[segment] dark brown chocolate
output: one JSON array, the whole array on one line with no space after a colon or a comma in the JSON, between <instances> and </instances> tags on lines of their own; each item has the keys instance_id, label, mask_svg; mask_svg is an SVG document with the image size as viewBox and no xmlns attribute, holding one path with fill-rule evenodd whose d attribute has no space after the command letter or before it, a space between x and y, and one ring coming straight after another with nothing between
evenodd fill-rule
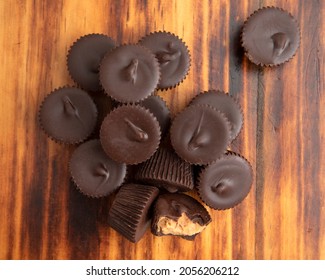
<instances>
[{"instance_id":1,"label":"dark brown chocolate","mask_svg":"<svg viewBox=\"0 0 325 280\"><path fill-rule=\"evenodd\" d=\"M157 149L160 142L160 129L158 121L150 112L150 111L139 105L122 105L111 112L103 121L100 132L100 138L104 151L114 160L128 164L138 164L150 158Z\"/></svg>"},{"instance_id":2,"label":"dark brown chocolate","mask_svg":"<svg viewBox=\"0 0 325 280\"><path fill-rule=\"evenodd\" d=\"M93 101L87 93L79 88L69 87L63 87L55 90L46 97L41 105L39 112L39 120L41 126L49 137L56 141L69 144L75 144L84 141L93 131L95 127L97 118L97 110Z\"/></svg>"},{"instance_id":3,"label":"dark brown chocolate","mask_svg":"<svg viewBox=\"0 0 325 280\"><path fill-rule=\"evenodd\" d=\"M82 37L77 40L71 47L68 53L67 60L67 64L69 72L74 81L79 85L86 90L95 92L100 90L101 88L99 81L99 68L100 62L106 53L111 50L115 47L115 43L112 38L102 34L90 34Z\"/></svg>"},{"instance_id":4,"label":"dark brown chocolate","mask_svg":"<svg viewBox=\"0 0 325 280\"><path fill-rule=\"evenodd\" d=\"M158 195L159 191L157 187L134 184L126 184L121 187L116 196L109 211L109 215L108 222L110 226L129 240L134 243L139 241L150 224L152 214L151 211L151 206Z\"/></svg>"},{"instance_id":5,"label":"dark brown chocolate","mask_svg":"<svg viewBox=\"0 0 325 280\"><path fill-rule=\"evenodd\" d=\"M231 125L231 135L230 137L231 141L235 139L239 133L242 127L243 121L243 114L240 105L229 95L221 91L209 90L209 91L201 93L192 100L190 104L202 104L209 105L213 107L219 111L223 113L230 123Z\"/></svg>"},{"instance_id":6,"label":"dark brown chocolate","mask_svg":"<svg viewBox=\"0 0 325 280\"><path fill-rule=\"evenodd\" d=\"M234 207L242 201L248 194L251 188L252 182L252 168L248 161L241 156L233 153L226 154L214 163L203 168L199 176L198 192L201 198L206 204L212 208L222 210Z\"/></svg>"},{"instance_id":7,"label":"dark brown chocolate","mask_svg":"<svg viewBox=\"0 0 325 280\"><path fill-rule=\"evenodd\" d=\"M162 145L152 157L141 165L135 177L136 180L143 183L156 186L168 190L169 192L186 191L191 191L194 187L194 178L192 165L179 158L171 148L163 147Z\"/></svg>"},{"instance_id":8,"label":"dark brown chocolate","mask_svg":"<svg viewBox=\"0 0 325 280\"><path fill-rule=\"evenodd\" d=\"M224 115L212 107L205 105L191 105L182 111L174 120L171 127L171 142L177 154L182 158L190 163L199 165L208 164L214 161L225 152L230 140L230 126L229 122Z\"/></svg>"},{"instance_id":9,"label":"dark brown chocolate","mask_svg":"<svg viewBox=\"0 0 325 280\"><path fill-rule=\"evenodd\" d=\"M242 33L242 44L245 49L247 57L255 64L265 66L272 66L281 64L287 61L295 55L300 43L300 33L298 24L292 15L280 8L274 7L265 7L254 12L245 23Z\"/></svg>"},{"instance_id":10,"label":"dark brown chocolate","mask_svg":"<svg viewBox=\"0 0 325 280\"><path fill-rule=\"evenodd\" d=\"M158 84L160 76L159 64L156 58L149 50L142 46L138 45L124 45L114 49L105 56L100 65L100 81L106 93L114 99L123 103L129 103L141 101L153 93Z\"/></svg>"},{"instance_id":11,"label":"dark brown chocolate","mask_svg":"<svg viewBox=\"0 0 325 280\"><path fill-rule=\"evenodd\" d=\"M146 47L152 51L156 56L160 64L161 72L161 79L158 88L161 89L167 89L175 86L181 82L186 76L189 70L190 66L190 55L187 47L182 40L175 35L168 32L155 32L146 36L140 40L140 44Z\"/></svg>"},{"instance_id":12,"label":"dark brown chocolate","mask_svg":"<svg viewBox=\"0 0 325 280\"><path fill-rule=\"evenodd\" d=\"M159 195L154 205L154 211L151 229L153 234L158 236L167 235L173 235L182 237L191 240L199 233L211 222L211 218L208 212L203 205L193 198L187 195L178 193L171 194L165 194Z\"/></svg>"},{"instance_id":13,"label":"dark brown chocolate","mask_svg":"<svg viewBox=\"0 0 325 280\"><path fill-rule=\"evenodd\" d=\"M110 159L105 153L102 148L99 140L91 140L79 146L73 153L69 165L72 178L79 190L86 195L92 197L102 197L110 194L118 188L122 184L126 174L126 165L124 164L118 163Z\"/></svg>"},{"instance_id":14,"label":"dark brown chocolate","mask_svg":"<svg viewBox=\"0 0 325 280\"><path fill-rule=\"evenodd\" d=\"M148 109L157 119L160 125L162 135L166 134L170 127L170 112L164 100L160 97L156 95L157 96L150 96L140 103L140 105Z\"/></svg>"},{"instance_id":15,"label":"dark brown chocolate","mask_svg":"<svg viewBox=\"0 0 325 280\"><path fill-rule=\"evenodd\" d=\"M96 105L98 112L97 122L96 125L94 132L94 138L99 138L99 133L101 125L104 119L107 115L110 112L116 107L118 106L115 101L114 101L107 95L103 92L97 92L91 95L91 96L93 100Z\"/></svg>"}]
</instances>

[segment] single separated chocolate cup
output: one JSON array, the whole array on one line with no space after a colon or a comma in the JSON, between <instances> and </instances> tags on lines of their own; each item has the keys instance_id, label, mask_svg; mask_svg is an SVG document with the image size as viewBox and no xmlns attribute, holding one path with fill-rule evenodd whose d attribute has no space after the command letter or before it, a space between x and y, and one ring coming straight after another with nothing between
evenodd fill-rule
<instances>
[{"instance_id":1,"label":"single separated chocolate cup","mask_svg":"<svg viewBox=\"0 0 325 280\"><path fill-rule=\"evenodd\" d=\"M256 11L245 21L241 36L242 45L245 50L245 54L252 63L262 66L275 66L280 65L290 60L295 54L300 44L300 31L298 23L291 14L280 8L276 7L264 7Z\"/></svg>"}]
</instances>

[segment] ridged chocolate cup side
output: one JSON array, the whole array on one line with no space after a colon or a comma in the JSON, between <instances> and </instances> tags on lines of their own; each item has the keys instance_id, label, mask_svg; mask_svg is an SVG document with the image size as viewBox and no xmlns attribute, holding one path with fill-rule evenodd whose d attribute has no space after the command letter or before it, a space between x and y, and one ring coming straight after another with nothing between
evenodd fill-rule
<instances>
[{"instance_id":1,"label":"ridged chocolate cup side","mask_svg":"<svg viewBox=\"0 0 325 280\"><path fill-rule=\"evenodd\" d=\"M110 226L130 241L136 243L141 239L150 224L151 218L151 206L159 193L159 189L152 186L133 184L126 184L121 187L115 198L109 211L109 215L108 222Z\"/></svg>"},{"instance_id":2,"label":"ridged chocolate cup side","mask_svg":"<svg viewBox=\"0 0 325 280\"><path fill-rule=\"evenodd\" d=\"M179 191L184 192L192 190L194 187L194 182L193 167L187 162L178 157L173 150L162 146L157 151L151 158L142 164L136 174L135 179L140 182L147 184L151 184L167 190L170 192L175 192Z\"/></svg>"}]
</instances>

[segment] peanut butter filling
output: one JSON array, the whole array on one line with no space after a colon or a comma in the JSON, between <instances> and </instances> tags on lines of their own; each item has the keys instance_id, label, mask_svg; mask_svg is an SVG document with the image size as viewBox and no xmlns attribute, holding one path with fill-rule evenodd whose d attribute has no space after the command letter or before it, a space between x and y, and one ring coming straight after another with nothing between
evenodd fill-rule
<instances>
[{"instance_id":1,"label":"peanut butter filling","mask_svg":"<svg viewBox=\"0 0 325 280\"><path fill-rule=\"evenodd\" d=\"M202 226L198 223L193 222L185 213L181 213L183 214L176 220L166 217L160 217L157 224L158 230L158 232L160 232L165 235L172 234L170 235L174 235L191 236L197 234L204 230L206 226Z\"/></svg>"}]
</instances>

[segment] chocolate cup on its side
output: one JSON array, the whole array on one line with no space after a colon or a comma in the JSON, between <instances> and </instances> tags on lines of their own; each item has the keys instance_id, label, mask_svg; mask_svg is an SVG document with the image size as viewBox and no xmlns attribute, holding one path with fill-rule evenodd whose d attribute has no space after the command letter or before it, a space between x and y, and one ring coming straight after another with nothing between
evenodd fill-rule
<instances>
[{"instance_id":1,"label":"chocolate cup on its side","mask_svg":"<svg viewBox=\"0 0 325 280\"><path fill-rule=\"evenodd\" d=\"M167 190L170 192L185 191L191 191L194 187L194 180L193 169L191 165L180 158L175 153L172 149L167 147L161 146L153 156L147 161L140 165L138 172L136 174L135 179L140 182L151 185L154 185Z\"/></svg>"},{"instance_id":2,"label":"chocolate cup on its side","mask_svg":"<svg viewBox=\"0 0 325 280\"><path fill-rule=\"evenodd\" d=\"M158 195L159 191L157 187L134 184L126 184L121 187L116 196L109 211L109 215L108 222L110 226L130 241L136 243L141 239L150 224L151 218L151 206Z\"/></svg>"}]
</instances>

